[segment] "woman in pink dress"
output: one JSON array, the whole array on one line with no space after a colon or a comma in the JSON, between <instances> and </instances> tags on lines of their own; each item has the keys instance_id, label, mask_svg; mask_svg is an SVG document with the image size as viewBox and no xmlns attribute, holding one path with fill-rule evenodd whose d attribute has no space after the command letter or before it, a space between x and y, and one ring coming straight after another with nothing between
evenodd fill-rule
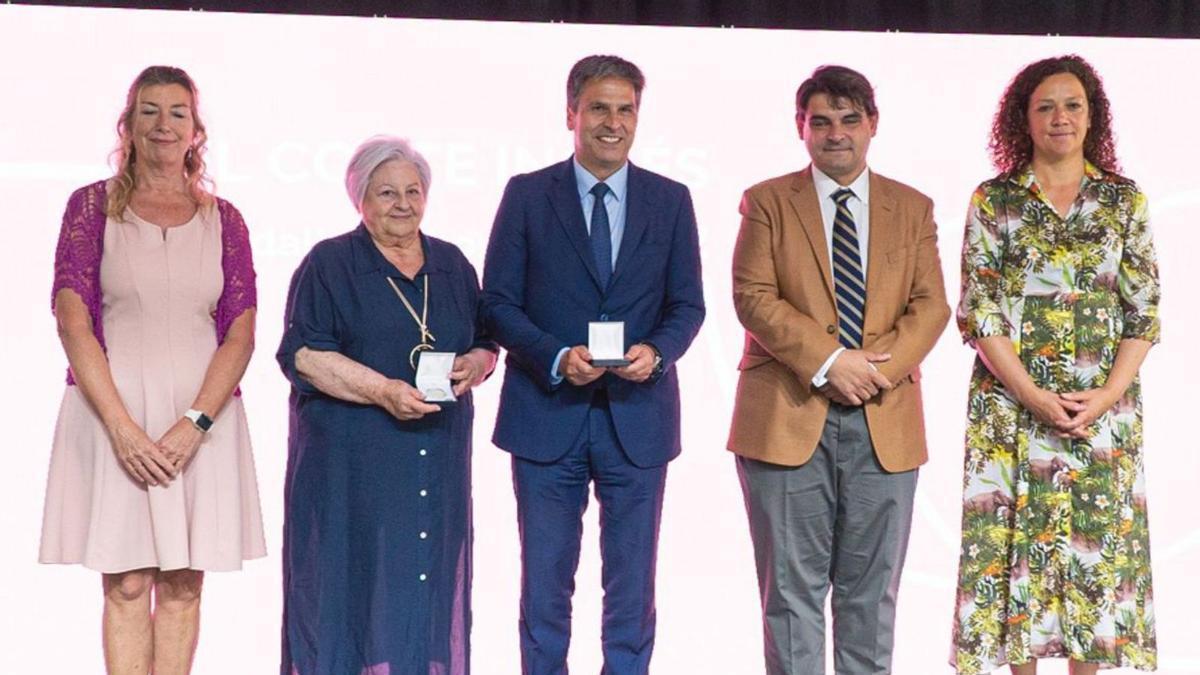
<instances>
[{"instance_id":1,"label":"woman in pink dress","mask_svg":"<svg viewBox=\"0 0 1200 675\"><path fill-rule=\"evenodd\" d=\"M244 560L266 555L246 416L237 388L252 353L256 302L255 281L246 227L236 208L211 194L203 159L206 135L196 107L196 89L190 77L177 67L152 66L133 82L118 123L117 176L76 190L68 202L56 253L52 306L70 369L54 436L40 552L41 563L77 563L102 573L104 601L103 640L108 673L164 675L189 672L198 632L199 602L204 571L237 570Z\"/></svg>"}]
</instances>

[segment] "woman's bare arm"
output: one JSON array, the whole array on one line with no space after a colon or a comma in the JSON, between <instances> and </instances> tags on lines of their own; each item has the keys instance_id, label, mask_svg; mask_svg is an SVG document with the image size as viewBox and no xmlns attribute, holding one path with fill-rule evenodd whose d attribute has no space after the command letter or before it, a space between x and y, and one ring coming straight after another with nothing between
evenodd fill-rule
<instances>
[{"instance_id":1,"label":"woman's bare arm","mask_svg":"<svg viewBox=\"0 0 1200 675\"><path fill-rule=\"evenodd\" d=\"M399 419L415 419L439 410L439 406L425 403L419 391L401 380L390 379L378 372L338 352L313 350L302 346L295 354L295 367L301 376L322 392L335 398L355 403L380 406Z\"/></svg>"},{"instance_id":2,"label":"woman's bare arm","mask_svg":"<svg viewBox=\"0 0 1200 675\"><path fill-rule=\"evenodd\" d=\"M118 457L127 471L138 480L153 485L168 482L175 474L174 466L132 418L119 395L105 354L94 334L88 309L77 292L69 288L62 288L55 296L55 314L58 333L69 363L77 387L95 411L108 432Z\"/></svg>"},{"instance_id":3,"label":"woman's bare arm","mask_svg":"<svg viewBox=\"0 0 1200 675\"><path fill-rule=\"evenodd\" d=\"M220 412L229 399L244 375L255 346L254 341L256 310L252 308L245 311L232 322L221 345L217 349L210 362L199 392L194 400L192 407L214 417Z\"/></svg>"}]
</instances>

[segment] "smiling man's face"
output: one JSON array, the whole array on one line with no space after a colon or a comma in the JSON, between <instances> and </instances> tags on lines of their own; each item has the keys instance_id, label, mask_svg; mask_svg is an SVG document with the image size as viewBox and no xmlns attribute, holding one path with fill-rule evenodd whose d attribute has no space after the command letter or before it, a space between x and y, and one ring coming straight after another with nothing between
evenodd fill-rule
<instances>
[{"instance_id":1,"label":"smiling man's face","mask_svg":"<svg viewBox=\"0 0 1200 675\"><path fill-rule=\"evenodd\" d=\"M587 82L580 93L576 110L567 109L567 128L574 132L576 160L599 180L604 180L623 166L627 160L636 130L638 113L638 102L633 84L621 77L609 76Z\"/></svg>"}]
</instances>

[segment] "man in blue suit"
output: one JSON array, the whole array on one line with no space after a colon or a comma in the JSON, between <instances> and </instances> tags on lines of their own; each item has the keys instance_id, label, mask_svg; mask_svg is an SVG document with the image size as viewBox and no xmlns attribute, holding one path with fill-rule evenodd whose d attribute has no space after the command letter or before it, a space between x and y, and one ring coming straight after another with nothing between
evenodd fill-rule
<instances>
[{"instance_id":1,"label":"man in blue suit","mask_svg":"<svg viewBox=\"0 0 1200 675\"><path fill-rule=\"evenodd\" d=\"M509 351L493 443L512 454L523 564L520 627L523 672L527 675L566 674L573 590L589 483L594 483L600 514L604 606L602 634L605 675L647 674L654 641L655 621L654 580L658 533L667 463L680 453L678 380L674 365L696 336L704 317L698 237L690 195L686 186L632 165L627 157L634 138L644 77L636 65L614 56L590 56L574 64L567 81L567 128L574 133L575 153L570 160L510 179L498 210L487 252L483 283L483 318L490 333ZM607 368L594 365L586 345L590 321L623 321L628 365Z\"/></svg>"}]
</instances>

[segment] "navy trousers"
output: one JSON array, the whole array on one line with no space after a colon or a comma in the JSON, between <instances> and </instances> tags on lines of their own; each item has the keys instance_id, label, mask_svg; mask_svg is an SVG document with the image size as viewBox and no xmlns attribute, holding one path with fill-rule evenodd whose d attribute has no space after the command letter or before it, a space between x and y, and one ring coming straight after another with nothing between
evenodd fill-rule
<instances>
[{"instance_id":1,"label":"navy trousers","mask_svg":"<svg viewBox=\"0 0 1200 675\"><path fill-rule=\"evenodd\" d=\"M571 623L571 603L582 535L582 516L588 504L589 483L594 483L596 498L601 510L599 518L604 596L602 627L603 675L639 675L648 673L655 632L655 563L667 465L642 469L630 463L622 450L603 394L598 394L578 439L567 453L555 462L543 463L513 457L513 476L522 549L522 572L520 630L523 675L566 675Z\"/></svg>"}]
</instances>

